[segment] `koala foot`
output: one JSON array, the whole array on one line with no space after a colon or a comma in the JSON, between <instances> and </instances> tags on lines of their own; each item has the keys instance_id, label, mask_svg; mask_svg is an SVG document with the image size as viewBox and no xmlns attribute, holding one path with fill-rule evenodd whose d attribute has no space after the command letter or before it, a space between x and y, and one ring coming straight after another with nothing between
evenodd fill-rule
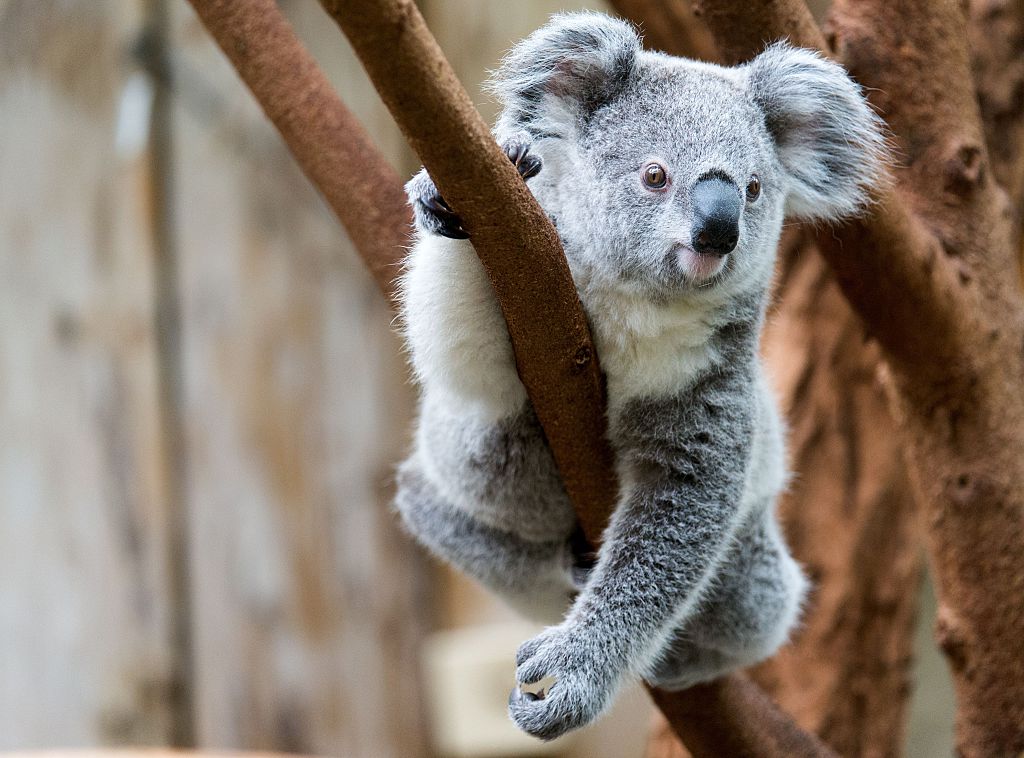
<instances>
[{"instance_id":1,"label":"koala foot","mask_svg":"<svg viewBox=\"0 0 1024 758\"><path fill-rule=\"evenodd\" d=\"M413 208L415 218L418 226L425 231L454 239L468 239L469 235L463 226L461 218L453 210L443 198L426 170L422 169L405 187ZM530 143L526 136L517 136L507 141L504 146L504 151L515 166L524 180L531 178L539 173L543 164L539 157L530 153Z\"/></svg>"},{"instance_id":2,"label":"koala foot","mask_svg":"<svg viewBox=\"0 0 1024 758\"><path fill-rule=\"evenodd\" d=\"M509 715L523 731L543 740L552 740L573 729L584 726L596 718L611 700L615 683L610 677L608 655L599 655L586 632L567 623L548 629L522 645L517 654L517 685L509 697ZM523 692L518 685L535 684L549 678L556 680L545 693Z\"/></svg>"}]
</instances>

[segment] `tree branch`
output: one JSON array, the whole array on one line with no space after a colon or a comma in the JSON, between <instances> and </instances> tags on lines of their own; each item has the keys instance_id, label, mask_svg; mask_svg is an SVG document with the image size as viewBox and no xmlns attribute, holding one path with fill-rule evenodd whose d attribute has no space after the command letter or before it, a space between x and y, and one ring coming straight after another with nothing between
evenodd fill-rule
<instances>
[{"instance_id":1,"label":"tree branch","mask_svg":"<svg viewBox=\"0 0 1024 758\"><path fill-rule=\"evenodd\" d=\"M617 13L631 22L642 32L645 45L649 48L675 55L717 62L720 58L709 31L697 19L690 4L684 0L610 0L610 4Z\"/></svg>"},{"instance_id":2,"label":"tree branch","mask_svg":"<svg viewBox=\"0 0 1024 758\"><path fill-rule=\"evenodd\" d=\"M498 294L516 348L517 362L583 525L595 543L608 518L616 490L604 428L603 397L599 370L583 314L556 233L492 138L445 61L413 3L405 1L323 3L351 38L379 90L446 197L463 216ZM335 97L272 0L190 0L200 16L282 134L299 163L345 223L370 232L374 229L347 206L351 190L338 176L356 179L360 167L383 160ZM803 755L831 756L831 752L800 730L753 685L734 675L690 693L655 693L679 730L694 742L696 755L736 755L791 756L796 745ZM386 250L372 234L349 234L387 292L392 283L384 278L404 241L408 212L404 207L376 217L377 232L402 231L402 240ZM370 173L371 185L391 184L393 173ZM733 733L721 727L734 724L757 725ZM376 198L378 189L361 182L367 198ZM399 181L382 193L389 198L401 191ZM676 723L684 714L702 714L691 723ZM714 718L702 717L726 708ZM329 163L318 156L327 150Z\"/></svg>"},{"instance_id":3,"label":"tree branch","mask_svg":"<svg viewBox=\"0 0 1024 758\"><path fill-rule=\"evenodd\" d=\"M711 683L696 686L682 693L672 693L651 689L653 699L672 726L677 735L693 756L750 758L758 756L777 756L789 758L822 758L836 755L816 738L798 727L789 716L780 711L763 691L743 675L734 674Z\"/></svg>"},{"instance_id":4,"label":"tree branch","mask_svg":"<svg viewBox=\"0 0 1024 758\"><path fill-rule=\"evenodd\" d=\"M347 36L389 110L445 197L462 218L497 295L512 341L518 370L551 447L563 481L589 539L597 544L616 498L611 451L606 439L603 388L596 350L556 231L490 133L411 0L335 0L322 3Z\"/></svg>"},{"instance_id":5,"label":"tree branch","mask_svg":"<svg viewBox=\"0 0 1024 758\"><path fill-rule=\"evenodd\" d=\"M992 168L997 180L1010 195L1012 206L1018 215L1018 229L1024 200L1024 0L1011 0L1000 2L993 0L971 0L969 29L974 77Z\"/></svg>"},{"instance_id":6,"label":"tree branch","mask_svg":"<svg viewBox=\"0 0 1024 758\"><path fill-rule=\"evenodd\" d=\"M249 88L256 94L258 102L282 136L300 167L336 214L380 287L394 303L395 280L413 219L398 174L379 151L355 116L347 109L277 7L275 0L245 0L240 2L191 0L192 7Z\"/></svg>"},{"instance_id":7,"label":"tree branch","mask_svg":"<svg viewBox=\"0 0 1024 758\"><path fill-rule=\"evenodd\" d=\"M826 42L804 0L697 0L689 0L693 6L695 15L704 22L712 34L716 46L726 63L731 65L744 62L758 54L771 42L787 38L793 45L813 49L826 50ZM669 0L676 4L685 0Z\"/></svg>"}]
</instances>

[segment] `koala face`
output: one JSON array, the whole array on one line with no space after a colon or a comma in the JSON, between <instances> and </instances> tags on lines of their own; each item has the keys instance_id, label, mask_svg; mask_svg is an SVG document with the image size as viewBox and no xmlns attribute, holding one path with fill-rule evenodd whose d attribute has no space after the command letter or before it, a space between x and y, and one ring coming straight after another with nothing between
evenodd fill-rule
<instances>
[{"instance_id":1,"label":"koala face","mask_svg":"<svg viewBox=\"0 0 1024 758\"><path fill-rule=\"evenodd\" d=\"M859 90L840 67L808 51L775 44L744 67L727 68L642 50L630 25L599 13L559 15L512 50L492 84L505 108L496 128L500 136L527 131L545 167L530 187L556 223L577 281L604 284L658 298L726 293L767 286L784 217L830 221L859 211L884 173L884 140L878 119L867 106Z\"/></svg>"}]
</instances>

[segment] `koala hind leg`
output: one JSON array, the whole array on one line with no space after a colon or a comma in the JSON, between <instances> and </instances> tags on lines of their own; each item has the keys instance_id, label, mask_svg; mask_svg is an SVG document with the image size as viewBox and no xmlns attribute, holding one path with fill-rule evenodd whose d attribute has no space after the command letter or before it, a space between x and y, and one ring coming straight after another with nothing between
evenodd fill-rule
<instances>
[{"instance_id":1,"label":"koala hind leg","mask_svg":"<svg viewBox=\"0 0 1024 758\"><path fill-rule=\"evenodd\" d=\"M779 534L771 508L765 508L761 513L755 512L752 522L742 530L718 571L713 588L692 616L676 629L649 674L652 682L666 689L681 689L716 678L730 671L752 665L771 656L784 644L797 620L806 588L806 581Z\"/></svg>"},{"instance_id":2,"label":"koala hind leg","mask_svg":"<svg viewBox=\"0 0 1024 758\"><path fill-rule=\"evenodd\" d=\"M572 564L573 558L569 539L533 541L486 523L446 500L437 487L428 480L413 457L399 471L396 505L407 528L435 554L476 579L501 597L515 610L526 617L547 623L555 623L561 619L576 593Z\"/></svg>"}]
</instances>

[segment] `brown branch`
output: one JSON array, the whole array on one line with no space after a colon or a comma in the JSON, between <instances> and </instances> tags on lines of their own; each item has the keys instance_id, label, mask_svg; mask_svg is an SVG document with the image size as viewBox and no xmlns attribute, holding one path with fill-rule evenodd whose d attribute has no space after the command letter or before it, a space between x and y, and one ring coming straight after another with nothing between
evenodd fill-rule
<instances>
[{"instance_id":1,"label":"brown branch","mask_svg":"<svg viewBox=\"0 0 1024 758\"><path fill-rule=\"evenodd\" d=\"M822 50L826 49L825 40L804 0L689 0L693 5L694 13L711 31L715 44L727 64L742 63L759 53L771 42L786 39L796 46Z\"/></svg>"},{"instance_id":2,"label":"brown branch","mask_svg":"<svg viewBox=\"0 0 1024 758\"><path fill-rule=\"evenodd\" d=\"M322 4L346 34L389 110L445 197L462 217L497 295L512 339L518 371L546 434L567 491L588 537L597 543L616 498L610 446L606 442L603 389L596 353L557 233L491 135L411 0L334 0Z\"/></svg>"},{"instance_id":3,"label":"brown branch","mask_svg":"<svg viewBox=\"0 0 1024 758\"><path fill-rule=\"evenodd\" d=\"M690 4L684 0L611 0L610 4L617 13L634 24L642 32L645 47L675 55L717 62L720 58L708 29L697 20Z\"/></svg>"},{"instance_id":4,"label":"brown branch","mask_svg":"<svg viewBox=\"0 0 1024 758\"><path fill-rule=\"evenodd\" d=\"M971 0L969 26L974 79L986 135L986 141L994 175L1010 196L1011 204L1018 216L1018 229L1024 200L1024 0Z\"/></svg>"},{"instance_id":5,"label":"brown branch","mask_svg":"<svg viewBox=\"0 0 1024 758\"><path fill-rule=\"evenodd\" d=\"M709 684L696 686L682 693L670 693L651 689L653 699L693 756L752 758L759 756L784 756L788 758L810 758L836 755L816 738L800 729L789 717L779 710L763 691L743 675L734 674Z\"/></svg>"},{"instance_id":6,"label":"brown branch","mask_svg":"<svg viewBox=\"0 0 1024 758\"><path fill-rule=\"evenodd\" d=\"M610 453L603 435L603 398L595 354L557 235L493 140L448 66L411 1L324 3L353 40L378 88L443 191L468 225L498 293L516 347L518 364L588 534L596 542L610 512L615 491ZM354 180L358 167L382 161L375 149L362 139L356 152L350 139L351 120L271 0L191 0L200 16L283 135L303 169L326 196L345 223L368 225L345 206L352 190L326 170L318 154L326 149L334 162L332 169ZM830 755L829 751L799 729L751 684L734 675L692 693L655 694L672 715L701 714L700 720L676 726L696 745L697 754L787 756L794 745L805 755ZM375 271L386 273L397 254L369 235L352 235L354 243ZM404 230L408 216L404 208L377 222ZM720 727L734 722L758 726L722 734ZM381 173L370 174L376 184L383 184ZM718 707L729 710L707 719ZM388 195L401 190L396 180ZM392 283L377 278L388 292Z\"/></svg>"},{"instance_id":7,"label":"brown branch","mask_svg":"<svg viewBox=\"0 0 1024 758\"><path fill-rule=\"evenodd\" d=\"M380 287L393 302L395 277L407 243L411 217L400 178L375 145L355 116L347 109L277 7L275 0L190 0L193 8L248 87L256 94L258 102L282 136L300 167L336 214Z\"/></svg>"}]
</instances>

